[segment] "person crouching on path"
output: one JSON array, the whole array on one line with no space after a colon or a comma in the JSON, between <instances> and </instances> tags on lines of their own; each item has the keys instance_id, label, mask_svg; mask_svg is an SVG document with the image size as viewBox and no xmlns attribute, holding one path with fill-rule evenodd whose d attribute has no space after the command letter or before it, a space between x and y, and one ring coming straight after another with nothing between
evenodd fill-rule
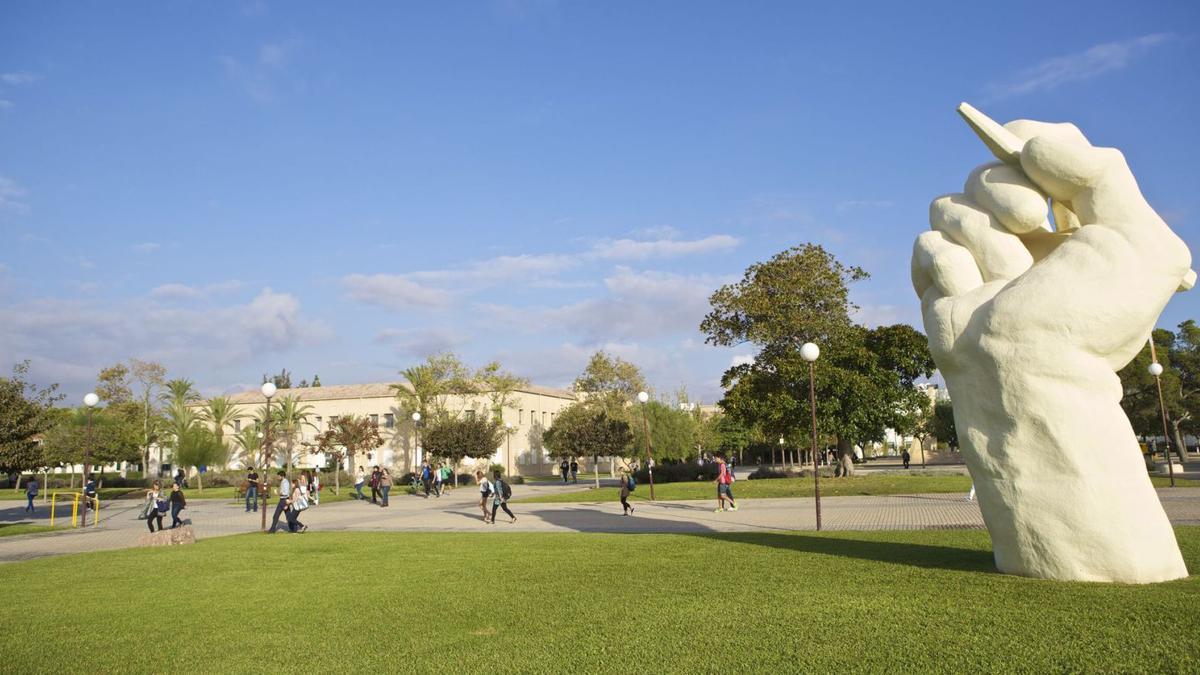
<instances>
[{"instance_id":1,"label":"person crouching on path","mask_svg":"<svg viewBox=\"0 0 1200 675\"><path fill-rule=\"evenodd\" d=\"M382 495L382 500L381 507L389 507L389 494L393 484L393 480L388 469L382 469L380 477L380 488Z\"/></svg>"},{"instance_id":2,"label":"person crouching on path","mask_svg":"<svg viewBox=\"0 0 1200 675\"><path fill-rule=\"evenodd\" d=\"M497 470L493 472L493 484L491 518L490 522L495 525L495 517L498 508L502 508L511 518L512 523L516 523L516 517L512 512L507 505L507 499L504 495L506 485L501 476L501 472Z\"/></svg>"},{"instance_id":3,"label":"person crouching on path","mask_svg":"<svg viewBox=\"0 0 1200 675\"><path fill-rule=\"evenodd\" d=\"M365 471L361 465L357 470L355 480L354 487L356 494L355 498L359 500L365 501L366 498L361 489L366 481Z\"/></svg>"},{"instance_id":4,"label":"person crouching on path","mask_svg":"<svg viewBox=\"0 0 1200 675\"><path fill-rule=\"evenodd\" d=\"M292 486L286 475L285 471L281 470L276 473L280 479L278 490L279 497L274 515L268 533L275 533L279 526L279 519L286 512L292 489Z\"/></svg>"},{"instance_id":5,"label":"person crouching on path","mask_svg":"<svg viewBox=\"0 0 1200 675\"><path fill-rule=\"evenodd\" d=\"M724 459L722 455L717 455L716 460L718 464L718 476L716 480L718 491L718 498L719 504L715 512L721 512L725 510L725 500L728 499L730 505L730 509L734 511L738 511L732 492L731 486L735 479Z\"/></svg>"},{"instance_id":6,"label":"person crouching on path","mask_svg":"<svg viewBox=\"0 0 1200 675\"><path fill-rule=\"evenodd\" d=\"M481 509L484 523L489 523L489 512L487 503L488 499L491 495L493 488L491 483L486 477L482 470L476 470L475 475L479 488L480 496L479 505Z\"/></svg>"},{"instance_id":7,"label":"person crouching on path","mask_svg":"<svg viewBox=\"0 0 1200 675\"><path fill-rule=\"evenodd\" d=\"M179 517L180 512L186 507L186 499L182 491L178 485L174 485L169 499L170 503L170 510L172 518L171 530L184 523Z\"/></svg>"},{"instance_id":8,"label":"person crouching on path","mask_svg":"<svg viewBox=\"0 0 1200 675\"><path fill-rule=\"evenodd\" d=\"M628 499L634 488L635 483L631 474L623 471L620 492L620 499L623 509L623 515L632 515L634 511L634 507L629 504Z\"/></svg>"}]
</instances>

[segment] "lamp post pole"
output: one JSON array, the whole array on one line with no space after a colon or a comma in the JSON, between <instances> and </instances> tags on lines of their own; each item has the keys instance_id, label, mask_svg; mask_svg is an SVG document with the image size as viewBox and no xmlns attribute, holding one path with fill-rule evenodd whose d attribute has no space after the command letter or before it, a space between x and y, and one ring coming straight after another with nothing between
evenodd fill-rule
<instances>
[{"instance_id":1,"label":"lamp post pole","mask_svg":"<svg viewBox=\"0 0 1200 675\"><path fill-rule=\"evenodd\" d=\"M419 423L421 419L421 413L416 411L412 413L411 418L413 422L414 443L414 469L419 468L419 464L415 463L420 453L419 438Z\"/></svg>"},{"instance_id":2,"label":"lamp post pole","mask_svg":"<svg viewBox=\"0 0 1200 675\"><path fill-rule=\"evenodd\" d=\"M1173 469L1173 461L1171 455L1171 448L1167 417L1162 389L1161 378L1163 367L1157 360L1155 347L1151 338L1150 343L1152 362L1147 370L1155 379L1160 407L1164 436L1164 457L1167 464L1170 483L1170 487L1175 487L1175 481Z\"/></svg>"},{"instance_id":3,"label":"lamp post pole","mask_svg":"<svg viewBox=\"0 0 1200 675\"><path fill-rule=\"evenodd\" d=\"M83 483L85 486L90 475L89 467L93 444L92 425L92 418L93 408L99 403L99 397L94 393L89 393L84 396L83 400L87 410L87 437L84 451L83 472Z\"/></svg>"},{"instance_id":4,"label":"lamp post pole","mask_svg":"<svg viewBox=\"0 0 1200 675\"><path fill-rule=\"evenodd\" d=\"M506 462L508 475L511 476L512 467L511 446L511 436L514 431L514 427L509 423L505 423L506 435Z\"/></svg>"},{"instance_id":5,"label":"lamp post pole","mask_svg":"<svg viewBox=\"0 0 1200 675\"><path fill-rule=\"evenodd\" d=\"M654 462L652 452L652 443L649 432L646 408L649 399L649 395L646 391L638 392L637 399L641 403L644 427L644 433L646 437L647 445L647 464L649 481L650 500L654 502L655 498L653 475L653 468Z\"/></svg>"},{"instance_id":6,"label":"lamp post pole","mask_svg":"<svg viewBox=\"0 0 1200 675\"><path fill-rule=\"evenodd\" d=\"M781 457L782 457L785 451L784 449L785 441L784 437L781 435L778 440L778 444L780 449Z\"/></svg>"},{"instance_id":7,"label":"lamp post pole","mask_svg":"<svg viewBox=\"0 0 1200 675\"><path fill-rule=\"evenodd\" d=\"M263 384L260 390L266 399L265 428L262 450L263 461L261 464L259 484L259 491L262 500L261 531L266 531L266 514L269 502L267 493L268 477L268 461L270 454L272 440L271 435L271 400L276 392L276 386L271 381Z\"/></svg>"},{"instance_id":8,"label":"lamp post pole","mask_svg":"<svg viewBox=\"0 0 1200 675\"><path fill-rule=\"evenodd\" d=\"M812 418L812 451L814 474L815 518L816 528L819 532L822 528L819 474L819 467L817 457L817 421L815 409L816 405L815 394L815 363L820 353L819 347L815 344L810 342L804 344L801 348L801 355L804 360L809 362L810 370L810 406Z\"/></svg>"}]
</instances>

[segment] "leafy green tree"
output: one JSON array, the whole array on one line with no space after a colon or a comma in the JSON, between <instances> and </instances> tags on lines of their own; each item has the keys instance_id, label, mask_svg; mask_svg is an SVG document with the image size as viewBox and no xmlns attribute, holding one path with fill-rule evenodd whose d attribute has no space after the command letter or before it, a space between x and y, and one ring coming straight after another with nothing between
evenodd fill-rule
<instances>
[{"instance_id":1,"label":"leafy green tree","mask_svg":"<svg viewBox=\"0 0 1200 675\"><path fill-rule=\"evenodd\" d=\"M141 386L138 396L141 407L140 415L142 431L141 440L141 466L144 474L149 471L150 448L158 442L158 436L164 424L156 405L158 398L158 390L165 385L166 369L160 363L130 358L129 371L131 378Z\"/></svg>"},{"instance_id":2,"label":"leafy green tree","mask_svg":"<svg viewBox=\"0 0 1200 675\"><path fill-rule=\"evenodd\" d=\"M57 423L44 434L42 445L42 452L47 465L79 464L89 459L89 465L136 461L140 454L137 404L130 401L124 404L93 409L91 413L90 435L88 428L89 410L84 407L69 409L58 416Z\"/></svg>"},{"instance_id":3,"label":"leafy green tree","mask_svg":"<svg viewBox=\"0 0 1200 675\"><path fill-rule=\"evenodd\" d=\"M41 389L27 381L30 362L26 360L13 366L11 377L0 377L0 469L6 473L37 469L45 465L43 455L36 438L54 424L53 405L64 398L55 384Z\"/></svg>"},{"instance_id":4,"label":"leafy green tree","mask_svg":"<svg viewBox=\"0 0 1200 675\"><path fill-rule=\"evenodd\" d=\"M460 417L444 416L436 419L423 430L422 440L424 448L432 455L449 460L453 466L457 466L466 457L481 459L491 457L504 439L504 428L502 422L495 418L484 416L466 416Z\"/></svg>"},{"instance_id":5,"label":"leafy green tree","mask_svg":"<svg viewBox=\"0 0 1200 675\"><path fill-rule=\"evenodd\" d=\"M598 461L600 457L626 457L632 452L634 438L629 422L622 416L612 416L603 405L579 402L571 405L559 412L550 428L544 434L543 441L549 453L555 457L592 457L596 474L596 486L599 487Z\"/></svg>"},{"instance_id":6,"label":"leafy green tree","mask_svg":"<svg viewBox=\"0 0 1200 675\"><path fill-rule=\"evenodd\" d=\"M617 415L633 401L639 392L647 390L647 385L644 377L639 368L634 364L599 350L590 359L584 371L574 382L573 390L586 394L587 401L604 406L611 416Z\"/></svg>"},{"instance_id":7,"label":"leafy green tree","mask_svg":"<svg viewBox=\"0 0 1200 675\"><path fill-rule=\"evenodd\" d=\"M234 437L234 442L241 452L244 465L259 465L264 458L262 457L264 437L261 423L257 420L252 424L246 424ZM266 470L267 466L260 466L261 470Z\"/></svg>"},{"instance_id":8,"label":"leafy green tree","mask_svg":"<svg viewBox=\"0 0 1200 675\"><path fill-rule=\"evenodd\" d=\"M128 402L132 400L133 396L129 380L130 372L128 367L120 362L101 370L97 378L96 394L109 405Z\"/></svg>"},{"instance_id":9,"label":"leafy green tree","mask_svg":"<svg viewBox=\"0 0 1200 675\"><path fill-rule=\"evenodd\" d=\"M658 401L651 400L645 404L637 403L631 411L630 425L634 436L634 445L639 456L647 456L646 431L648 427L654 457L657 461L672 460L680 461L693 459L697 456L696 439L697 422L691 413ZM643 413L647 419L642 419Z\"/></svg>"},{"instance_id":10,"label":"leafy green tree","mask_svg":"<svg viewBox=\"0 0 1200 675\"><path fill-rule=\"evenodd\" d=\"M176 439L174 451L175 460L181 467L196 467L221 466L228 460L228 449L214 433L202 424L193 424ZM202 473L197 473L197 488L202 492Z\"/></svg>"},{"instance_id":11,"label":"leafy green tree","mask_svg":"<svg viewBox=\"0 0 1200 675\"><path fill-rule=\"evenodd\" d=\"M1200 420L1200 327L1191 319L1179 324L1177 333L1163 329L1154 329L1152 336L1158 361L1164 368L1161 378L1163 401L1166 408L1171 443L1181 461L1185 460L1186 447L1183 436L1187 433L1197 433ZM1152 360L1148 344L1129 364L1118 373L1123 390L1122 405L1135 431L1142 436L1157 437L1163 434L1162 416L1155 379L1147 370Z\"/></svg>"},{"instance_id":12,"label":"leafy green tree","mask_svg":"<svg viewBox=\"0 0 1200 675\"><path fill-rule=\"evenodd\" d=\"M378 425L367 418L353 415L342 415L331 421L329 429L319 435L317 439L317 450L337 459L337 468L335 472L335 495L340 491L340 465L343 458L349 457L349 469L353 472L355 465L355 457L360 453L366 453L382 446L384 442L378 430Z\"/></svg>"},{"instance_id":13,"label":"leafy green tree","mask_svg":"<svg viewBox=\"0 0 1200 675\"><path fill-rule=\"evenodd\" d=\"M405 380L403 384L391 385L397 400L406 417L418 411L424 419L430 421L434 418L450 414L447 407L449 399L454 394L474 393L476 389L469 368L452 352L429 356L425 363L405 369L401 373Z\"/></svg>"},{"instance_id":14,"label":"leafy green tree","mask_svg":"<svg viewBox=\"0 0 1200 675\"><path fill-rule=\"evenodd\" d=\"M811 340L822 349L816 367L818 433L835 438L840 459L838 475L853 473L853 445L883 438L884 428L915 427L924 394L914 388L916 377L933 375L934 366L925 337L907 324L868 329L853 322L850 314L858 308L849 301L849 283L868 277L861 268L844 266L818 245L809 244L782 252L765 263L757 263L748 268L741 281L718 289L711 298L712 310L700 324L709 344L731 346L752 342L761 348L753 362L730 367L721 379L726 391L721 407L747 427L758 429L769 436L803 436L794 432L810 425L809 388L809 365L799 354L800 345Z\"/></svg>"},{"instance_id":15,"label":"leafy green tree","mask_svg":"<svg viewBox=\"0 0 1200 675\"><path fill-rule=\"evenodd\" d=\"M945 400L939 400L933 404L931 432L935 439L948 444L951 448L955 449L959 447L952 402Z\"/></svg>"},{"instance_id":16,"label":"leafy green tree","mask_svg":"<svg viewBox=\"0 0 1200 675\"><path fill-rule=\"evenodd\" d=\"M503 370L498 362L493 361L487 364L477 371L473 378L477 387L487 395L493 417L502 420L504 409L511 407L513 396L521 388L529 386L529 380Z\"/></svg>"},{"instance_id":17,"label":"leafy green tree","mask_svg":"<svg viewBox=\"0 0 1200 675\"><path fill-rule=\"evenodd\" d=\"M290 476L295 453L295 444L298 437L302 432L304 426L316 427L309 422L309 416L313 409L311 405L301 403L296 396L286 395L281 397L277 405L272 405L272 421L271 436L272 444L282 440L286 457L286 471Z\"/></svg>"},{"instance_id":18,"label":"leafy green tree","mask_svg":"<svg viewBox=\"0 0 1200 675\"><path fill-rule=\"evenodd\" d=\"M283 368L278 375L268 376L267 374L263 374L262 383L272 382L278 389L292 389L291 373L285 368Z\"/></svg>"},{"instance_id":19,"label":"leafy green tree","mask_svg":"<svg viewBox=\"0 0 1200 675\"><path fill-rule=\"evenodd\" d=\"M210 399L203 407L200 412L200 419L212 425L212 431L219 443L228 448L225 438L226 427L233 426L234 422L243 419L243 415L227 396L218 396Z\"/></svg>"}]
</instances>

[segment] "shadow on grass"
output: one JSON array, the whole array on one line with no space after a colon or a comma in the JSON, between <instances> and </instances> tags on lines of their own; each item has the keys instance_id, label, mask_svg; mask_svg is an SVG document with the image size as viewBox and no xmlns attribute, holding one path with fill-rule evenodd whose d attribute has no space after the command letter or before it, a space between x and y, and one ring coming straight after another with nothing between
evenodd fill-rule
<instances>
[{"instance_id":1,"label":"shadow on grass","mask_svg":"<svg viewBox=\"0 0 1200 675\"><path fill-rule=\"evenodd\" d=\"M809 534L754 533L750 532L722 533L713 532L693 535L708 539L770 547L804 553L811 553L864 560L907 565L913 567L987 573L997 573L991 551L938 545L906 542L865 540L844 538L838 533L833 536L821 536Z\"/></svg>"}]
</instances>

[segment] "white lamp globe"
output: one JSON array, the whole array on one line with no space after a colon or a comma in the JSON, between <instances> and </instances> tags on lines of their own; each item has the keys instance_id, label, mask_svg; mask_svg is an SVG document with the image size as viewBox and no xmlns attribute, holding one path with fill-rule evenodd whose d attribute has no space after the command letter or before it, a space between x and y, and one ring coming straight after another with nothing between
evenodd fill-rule
<instances>
[{"instance_id":1,"label":"white lamp globe","mask_svg":"<svg viewBox=\"0 0 1200 675\"><path fill-rule=\"evenodd\" d=\"M820 354L820 349L815 343L809 342L802 345L800 352L802 357L805 361L812 362L816 361Z\"/></svg>"},{"instance_id":2,"label":"white lamp globe","mask_svg":"<svg viewBox=\"0 0 1200 675\"><path fill-rule=\"evenodd\" d=\"M649 399L649 396L647 392L643 391L638 393L637 398L639 402L643 403L647 403Z\"/></svg>"},{"instance_id":3,"label":"white lamp globe","mask_svg":"<svg viewBox=\"0 0 1200 675\"><path fill-rule=\"evenodd\" d=\"M1152 362L1148 368L1148 372L1152 375L1156 377L1160 376L1164 370L1163 366L1157 362Z\"/></svg>"},{"instance_id":4,"label":"white lamp globe","mask_svg":"<svg viewBox=\"0 0 1200 675\"><path fill-rule=\"evenodd\" d=\"M785 440L783 436L779 436L778 443L781 447L785 444Z\"/></svg>"},{"instance_id":5,"label":"white lamp globe","mask_svg":"<svg viewBox=\"0 0 1200 675\"><path fill-rule=\"evenodd\" d=\"M422 415L418 412L414 412L412 415L412 419L415 423L416 422L420 421Z\"/></svg>"},{"instance_id":6,"label":"white lamp globe","mask_svg":"<svg viewBox=\"0 0 1200 675\"><path fill-rule=\"evenodd\" d=\"M277 388L275 384L271 382L265 382L261 387L261 392L265 397L269 398L274 396L277 390Z\"/></svg>"},{"instance_id":7,"label":"white lamp globe","mask_svg":"<svg viewBox=\"0 0 1200 675\"><path fill-rule=\"evenodd\" d=\"M89 393L84 396L83 401L86 406L90 408L95 406L99 403L99 398L97 394L93 393Z\"/></svg>"}]
</instances>

